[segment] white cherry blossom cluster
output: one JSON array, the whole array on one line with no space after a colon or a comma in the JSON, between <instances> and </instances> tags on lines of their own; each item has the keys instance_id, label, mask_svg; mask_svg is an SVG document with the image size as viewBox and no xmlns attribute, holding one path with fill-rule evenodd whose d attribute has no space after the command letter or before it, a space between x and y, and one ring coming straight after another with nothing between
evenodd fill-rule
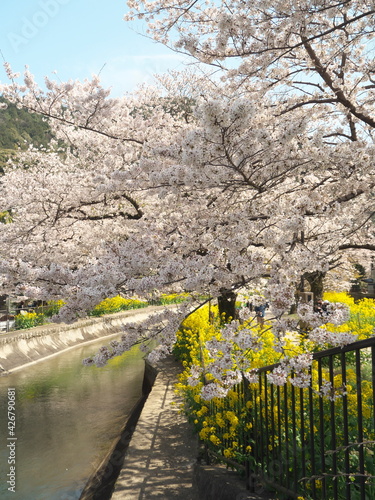
<instances>
[{"instance_id":1,"label":"white cherry blossom cluster","mask_svg":"<svg viewBox=\"0 0 375 500\"><path fill-rule=\"evenodd\" d=\"M266 298L263 296L259 294L253 294L249 299L249 300L252 304L254 307L259 306L265 303L266 302Z\"/></svg>"},{"instance_id":2,"label":"white cherry blossom cluster","mask_svg":"<svg viewBox=\"0 0 375 500\"><path fill-rule=\"evenodd\" d=\"M311 376L309 373L305 372L298 372L292 376L288 379L291 384L296 387L301 388L306 388L310 387L311 381Z\"/></svg>"},{"instance_id":3,"label":"white cherry blossom cluster","mask_svg":"<svg viewBox=\"0 0 375 500\"><path fill-rule=\"evenodd\" d=\"M250 351L259 351L262 347L262 343L260 338L256 336L250 327L248 328L241 326L239 322L235 320L229 323L222 328L221 332L223 340L213 339L205 343L210 359L205 365L204 368L193 365L190 370L190 375L188 382L193 386L197 385L204 374L209 376L208 384L203 386L201 393L202 399L210 399L214 397L224 397L230 388L242 382L244 376L250 382L257 378L257 371L251 368L251 363L250 358L246 355Z\"/></svg>"},{"instance_id":4,"label":"white cherry blossom cluster","mask_svg":"<svg viewBox=\"0 0 375 500\"><path fill-rule=\"evenodd\" d=\"M319 390L319 395L322 397L329 399L330 401L334 401L346 395L347 395L347 390L345 384L341 385L343 386L336 387L329 381L323 381L323 382Z\"/></svg>"},{"instance_id":5,"label":"white cherry blossom cluster","mask_svg":"<svg viewBox=\"0 0 375 500\"><path fill-rule=\"evenodd\" d=\"M259 381L259 377L258 370L256 369L252 369L249 371L247 371L243 373L244 378L250 383L256 383Z\"/></svg>"},{"instance_id":6,"label":"white cherry blossom cluster","mask_svg":"<svg viewBox=\"0 0 375 500\"><path fill-rule=\"evenodd\" d=\"M279 365L266 375L269 383L280 386L289 381L293 385L300 388L304 388L309 387L311 380L311 376L308 369L312 366L313 357L311 353L305 353L294 357L282 360Z\"/></svg>"},{"instance_id":7,"label":"white cherry blossom cluster","mask_svg":"<svg viewBox=\"0 0 375 500\"><path fill-rule=\"evenodd\" d=\"M288 312L295 301L295 289L292 284L284 281L277 283L270 283L267 289L267 296L270 303L271 310L275 317L279 317Z\"/></svg>"},{"instance_id":8,"label":"white cherry blossom cluster","mask_svg":"<svg viewBox=\"0 0 375 500\"><path fill-rule=\"evenodd\" d=\"M325 328L319 327L321 328L316 328L311 331L308 336L309 340L319 345L323 345L327 344L336 347L342 347L356 341L359 336L351 333L352 332L334 332L330 331Z\"/></svg>"},{"instance_id":9,"label":"white cherry blossom cluster","mask_svg":"<svg viewBox=\"0 0 375 500\"><path fill-rule=\"evenodd\" d=\"M299 317L303 322L307 324L312 328L316 328L323 325L328 322L326 316L314 311L313 304L310 302L300 302L297 307L297 313Z\"/></svg>"},{"instance_id":10,"label":"white cherry blossom cluster","mask_svg":"<svg viewBox=\"0 0 375 500\"><path fill-rule=\"evenodd\" d=\"M227 395L229 388L227 388L211 380L208 384L204 385L201 391L201 398L208 401L214 398L223 398Z\"/></svg>"},{"instance_id":11,"label":"white cherry blossom cluster","mask_svg":"<svg viewBox=\"0 0 375 500\"><path fill-rule=\"evenodd\" d=\"M196 386L201 380L203 372L203 367L195 365L191 365L190 370L190 375L187 379L187 383L192 387Z\"/></svg>"},{"instance_id":12,"label":"white cherry blossom cluster","mask_svg":"<svg viewBox=\"0 0 375 500\"><path fill-rule=\"evenodd\" d=\"M288 371L286 371L284 365L280 365L275 368L271 372L267 374L267 379L270 384L273 384L279 386L283 386L288 380Z\"/></svg>"},{"instance_id":13,"label":"white cherry blossom cluster","mask_svg":"<svg viewBox=\"0 0 375 500\"><path fill-rule=\"evenodd\" d=\"M238 314L239 318L239 320L243 322L249 320L249 319L252 315L252 312L248 306L245 306L240 309ZM221 331L224 332L224 329Z\"/></svg>"},{"instance_id":14,"label":"white cherry blossom cluster","mask_svg":"<svg viewBox=\"0 0 375 500\"><path fill-rule=\"evenodd\" d=\"M87 358L83 360L83 364L87 365L91 365L94 364L98 367L102 367L106 365L109 360L113 357L112 354L113 351L107 347L106 346L102 346L99 350L97 354L90 358Z\"/></svg>"},{"instance_id":15,"label":"white cherry blossom cluster","mask_svg":"<svg viewBox=\"0 0 375 500\"><path fill-rule=\"evenodd\" d=\"M298 330L298 320L290 317L282 317L280 318L276 318L272 323L272 331L274 334L276 338L278 338L282 337L288 332L294 332Z\"/></svg>"},{"instance_id":16,"label":"white cherry blossom cluster","mask_svg":"<svg viewBox=\"0 0 375 500\"><path fill-rule=\"evenodd\" d=\"M340 325L346 322L350 319L350 309L346 304L338 302L333 303L329 303L326 301L327 310L326 313L326 320L330 323L336 325Z\"/></svg>"},{"instance_id":17,"label":"white cherry blossom cluster","mask_svg":"<svg viewBox=\"0 0 375 500\"><path fill-rule=\"evenodd\" d=\"M262 349L263 345L262 339L257 336L252 328L245 328L238 331L237 335L233 338L233 342L236 347L243 351L252 350L250 351L256 352Z\"/></svg>"},{"instance_id":18,"label":"white cherry blossom cluster","mask_svg":"<svg viewBox=\"0 0 375 500\"><path fill-rule=\"evenodd\" d=\"M161 360L168 356L171 352L171 348L163 344L161 344L154 348L150 353L147 358L151 365L157 365L160 361Z\"/></svg>"},{"instance_id":19,"label":"white cherry blossom cluster","mask_svg":"<svg viewBox=\"0 0 375 500\"><path fill-rule=\"evenodd\" d=\"M205 343L205 347L206 347L211 357L215 357L218 355L227 356L225 355L230 355L232 351L232 342L228 341L222 341L217 339L213 339L213 340L208 341Z\"/></svg>"}]
</instances>

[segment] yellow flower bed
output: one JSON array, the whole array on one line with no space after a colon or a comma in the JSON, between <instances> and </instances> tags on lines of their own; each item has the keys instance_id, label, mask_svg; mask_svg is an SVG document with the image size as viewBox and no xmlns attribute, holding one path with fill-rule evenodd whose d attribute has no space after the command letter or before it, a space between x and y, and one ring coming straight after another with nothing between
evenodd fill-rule
<instances>
[{"instance_id":1,"label":"yellow flower bed","mask_svg":"<svg viewBox=\"0 0 375 500\"><path fill-rule=\"evenodd\" d=\"M355 302L354 298L343 292L326 292L323 297L326 300L333 303L335 302L339 302L349 305L351 316L349 321L339 326L329 325L330 330L336 332L351 332L356 335L358 335L358 340L368 338L374 334L375 322L375 303L374 299L365 298Z\"/></svg>"},{"instance_id":2,"label":"yellow flower bed","mask_svg":"<svg viewBox=\"0 0 375 500\"><path fill-rule=\"evenodd\" d=\"M142 301L135 299L127 299L120 296L116 296L114 297L105 299L101 302L91 311L90 315L95 316L100 316L104 314L109 314L125 310L147 307L148 303L144 301Z\"/></svg>"},{"instance_id":3,"label":"yellow flower bed","mask_svg":"<svg viewBox=\"0 0 375 500\"><path fill-rule=\"evenodd\" d=\"M28 312L24 314L19 314L15 316L15 327L17 330L30 328L41 325L45 323L45 318L44 314L40 313L30 312Z\"/></svg>"},{"instance_id":4,"label":"yellow flower bed","mask_svg":"<svg viewBox=\"0 0 375 500\"><path fill-rule=\"evenodd\" d=\"M159 300L162 305L172 304L176 303L180 303L184 301L189 297L189 293L176 293L172 294L161 294Z\"/></svg>"},{"instance_id":5,"label":"yellow flower bed","mask_svg":"<svg viewBox=\"0 0 375 500\"><path fill-rule=\"evenodd\" d=\"M185 399L182 409L194 425L200 439L226 459L233 459L237 462L244 462L252 452L252 443L245 438L252 434L252 424L249 417L255 406L261 407L262 418L273 416L273 425L277 427L279 418L283 418L283 412L279 413L274 399L271 407L271 394L272 388L269 384L266 395L264 388L253 401L247 400L242 386L234 386L224 398L215 397L208 401L201 398L201 391L203 386L214 382L214 377L205 371L212 361L204 343L213 339L221 340L217 309L206 305L187 318L177 333L175 353L183 362L184 370L180 375L176 390ZM256 327L249 331L260 336L263 344L260 350L250 350L244 354L251 362L251 369L275 364L285 357L293 357L308 351L311 346L303 337L294 332L289 332L283 354L275 350L275 337L271 329L272 324L263 330ZM346 303L350 308L351 316L349 321L339 327L330 324L332 331L349 331L361 338L367 338L373 334L375 319L375 300L366 299L356 302L347 294L330 292L324 295L325 301ZM341 373L335 373L332 390L338 412L343 412L343 395L347 393L348 418L354 420L358 412L357 381L355 372L350 365L349 359L345 386ZM362 407L365 431L368 439L374 439L373 431L367 432L366 422L373 422L374 414L372 385L365 375L361 381L362 391ZM312 373L313 407L318 416L320 406L323 398L325 420L329 425L331 400L327 397L322 398L317 367L317 362L313 362ZM303 408L296 408L306 414L309 404L309 389L303 389L304 399ZM323 384L330 381L328 368L322 368ZM304 423L300 419L299 426L304 426L306 436L310 431L308 419L304 419ZM275 436L273 442L268 444L270 450L279 444L281 437ZM258 390L258 383L246 384L249 390ZM200 377L191 376L198 366L202 373ZM342 439L342 427L337 429L337 440ZM287 389L290 396L292 386L288 382ZM247 327L245 322L239 329ZM267 396L267 409L264 402ZM273 435L270 427L269 436ZM233 369L238 368L233 364Z\"/></svg>"}]
</instances>

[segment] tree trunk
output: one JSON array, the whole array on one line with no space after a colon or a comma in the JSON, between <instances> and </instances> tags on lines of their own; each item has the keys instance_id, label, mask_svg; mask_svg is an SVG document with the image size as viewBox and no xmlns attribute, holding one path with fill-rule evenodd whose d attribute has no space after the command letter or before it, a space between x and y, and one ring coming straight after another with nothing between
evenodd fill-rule
<instances>
[{"instance_id":1,"label":"tree trunk","mask_svg":"<svg viewBox=\"0 0 375 500\"><path fill-rule=\"evenodd\" d=\"M222 325L223 324L227 323L236 318L236 309L235 305L236 303L237 293L230 290L221 290L222 294L217 298L218 302L219 314Z\"/></svg>"},{"instance_id":2,"label":"tree trunk","mask_svg":"<svg viewBox=\"0 0 375 500\"><path fill-rule=\"evenodd\" d=\"M322 298L324 290L323 283L324 278L326 274L325 272L320 271L316 271L314 272L305 274L304 277L309 283L311 292L314 294L314 302L319 299Z\"/></svg>"}]
</instances>

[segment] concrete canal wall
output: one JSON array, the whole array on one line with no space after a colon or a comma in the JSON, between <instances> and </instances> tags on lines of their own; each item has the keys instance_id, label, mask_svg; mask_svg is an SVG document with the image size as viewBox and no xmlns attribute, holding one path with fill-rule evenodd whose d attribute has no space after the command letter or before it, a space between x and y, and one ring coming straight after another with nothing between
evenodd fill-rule
<instances>
[{"instance_id":1,"label":"concrete canal wall","mask_svg":"<svg viewBox=\"0 0 375 500\"><path fill-rule=\"evenodd\" d=\"M122 326L129 322L141 321L148 317L150 313L165 308L162 306L153 306L143 309L131 310L113 314L98 318L87 318L70 325L60 324L49 324L29 329L0 334L0 375L5 374L45 358L74 347L78 345L104 338L121 334Z\"/></svg>"}]
</instances>

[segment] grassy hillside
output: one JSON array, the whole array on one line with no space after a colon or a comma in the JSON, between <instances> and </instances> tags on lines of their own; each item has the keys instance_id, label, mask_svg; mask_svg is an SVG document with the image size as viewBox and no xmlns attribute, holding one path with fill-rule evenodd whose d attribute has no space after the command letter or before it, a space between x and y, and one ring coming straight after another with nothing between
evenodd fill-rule
<instances>
[{"instance_id":1,"label":"grassy hillside","mask_svg":"<svg viewBox=\"0 0 375 500\"><path fill-rule=\"evenodd\" d=\"M0 170L6 162L18 149L25 150L31 144L37 147L43 146L47 146L52 137L51 129L46 121L38 115L29 113L22 109L18 109L14 104L8 103L7 109L0 109ZM4 98L0 96L0 102L6 102Z\"/></svg>"}]
</instances>

